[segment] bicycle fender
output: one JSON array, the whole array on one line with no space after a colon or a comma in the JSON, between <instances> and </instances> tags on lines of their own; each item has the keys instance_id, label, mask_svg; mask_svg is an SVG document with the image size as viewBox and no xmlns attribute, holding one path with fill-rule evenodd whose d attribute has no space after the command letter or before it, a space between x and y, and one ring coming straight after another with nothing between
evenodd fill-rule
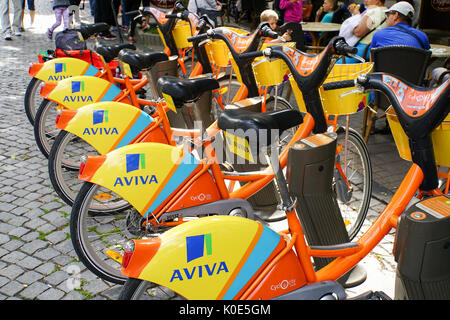
<instances>
[{"instance_id":1,"label":"bicycle fender","mask_svg":"<svg viewBox=\"0 0 450 320\"><path fill-rule=\"evenodd\" d=\"M62 80L56 83L46 83L42 89L41 93L41 97L51 100L68 109L77 109L81 107L95 102L114 101L121 94L121 90L115 85L101 78L89 76L76 76Z\"/></svg>"},{"instance_id":2,"label":"bicycle fender","mask_svg":"<svg viewBox=\"0 0 450 320\"><path fill-rule=\"evenodd\" d=\"M189 153L185 154L182 148L159 143L147 142L142 142L121 147L101 156L88 156L84 167L80 172L78 179L91 182L104 187L116 193L126 200L139 212L145 217L151 216L153 211L161 205L191 177L201 169L202 164Z\"/></svg>"},{"instance_id":3,"label":"bicycle fender","mask_svg":"<svg viewBox=\"0 0 450 320\"><path fill-rule=\"evenodd\" d=\"M86 76L96 76L99 72L99 70L87 62L80 59L72 58L54 58L56 59L49 60L44 63L34 63L29 69L29 75L45 82L55 82L75 76L85 75Z\"/></svg>"},{"instance_id":4,"label":"bicycle fender","mask_svg":"<svg viewBox=\"0 0 450 320\"><path fill-rule=\"evenodd\" d=\"M133 140L156 120L138 108L119 102L96 102L82 107L76 110L64 109L57 118L56 123L56 128L67 131L79 137L91 145L102 155L115 149L130 144Z\"/></svg>"},{"instance_id":5,"label":"bicycle fender","mask_svg":"<svg viewBox=\"0 0 450 320\"><path fill-rule=\"evenodd\" d=\"M207 217L189 221L173 228L163 234L158 238L135 240L135 248L126 267L122 267L122 273L126 276L156 283L167 287L188 299L235 299L240 297L259 274L276 255L286 246L286 242L279 234L255 221L235 216L220 216Z\"/></svg>"}]
</instances>

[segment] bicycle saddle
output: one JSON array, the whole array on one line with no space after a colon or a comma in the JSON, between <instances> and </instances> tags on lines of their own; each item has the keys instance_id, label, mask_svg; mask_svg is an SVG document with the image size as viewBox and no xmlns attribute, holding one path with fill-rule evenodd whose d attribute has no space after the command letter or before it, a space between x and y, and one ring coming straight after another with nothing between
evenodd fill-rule
<instances>
[{"instance_id":1,"label":"bicycle saddle","mask_svg":"<svg viewBox=\"0 0 450 320\"><path fill-rule=\"evenodd\" d=\"M105 32L109 30L109 26L107 23L101 22L102 23L86 24L82 24L79 29L84 39L86 39L93 35L101 32Z\"/></svg>"},{"instance_id":2,"label":"bicycle saddle","mask_svg":"<svg viewBox=\"0 0 450 320\"><path fill-rule=\"evenodd\" d=\"M156 63L163 61L167 61L168 57L165 53L161 52L138 52L133 50L127 49L123 49L119 52L118 56L120 60L130 65L133 73L139 72L140 70L152 68Z\"/></svg>"},{"instance_id":3,"label":"bicycle saddle","mask_svg":"<svg viewBox=\"0 0 450 320\"><path fill-rule=\"evenodd\" d=\"M212 78L203 77L191 79L185 79L179 78L172 76L163 76L158 80L157 84L158 90L172 97L176 107L181 107L184 103L197 100L203 92L204 92L219 88L219 84L217 80Z\"/></svg>"},{"instance_id":4,"label":"bicycle saddle","mask_svg":"<svg viewBox=\"0 0 450 320\"><path fill-rule=\"evenodd\" d=\"M232 130L234 135L243 138L249 138L249 132L251 136L256 136L258 147L271 145L283 131L301 124L303 120L302 114L298 110L287 109L277 110L263 113L250 111L242 109L226 109L218 116L218 127L225 132ZM276 136L272 136L272 130L276 130Z\"/></svg>"},{"instance_id":5,"label":"bicycle saddle","mask_svg":"<svg viewBox=\"0 0 450 320\"><path fill-rule=\"evenodd\" d=\"M134 44L130 43L124 43L122 44L118 44L108 45L98 44L95 50L98 54L102 55L105 61L108 63L118 56L119 52L123 49L131 49L136 50L136 46Z\"/></svg>"}]
</instances>

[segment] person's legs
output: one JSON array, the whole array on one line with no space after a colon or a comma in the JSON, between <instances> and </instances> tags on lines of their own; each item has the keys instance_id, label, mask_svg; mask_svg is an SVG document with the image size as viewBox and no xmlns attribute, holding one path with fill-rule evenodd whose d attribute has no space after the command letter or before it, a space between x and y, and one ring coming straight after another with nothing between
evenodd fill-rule
<instances>
[{"instance_id":1,"label":"person's legs","mask_svg":"<svg viewBox=\"0 0 450 320\"><path fill-rule=\"evenodd\" d=\"M55 22L47 31L47 37L50 39L52 39L53 32L57 27L61 25L63 14L64 10L68 11L67 8L60 7L54 9L55 17Z\"/></svg>"},{"instance_id":2,"label":"person's legs","mask_svg":"<svg viewBox=\"0 0 450 320\"><path fill-rule=\"evenodd\" d=\"M6 34L7 31L11 32L11 27L9 15L9 0L0 0L0 21L2 32Z\"/></svg>"},{"instance_id":3,"label":"person's legs","mask_svg":"<svg viewBox=\"0 0 450 320\"><path fill-rule=\"evenodd\" d=\"M90 8L90 12L93 17L95 14L95 0L89 0Z\"/></svg>"},{"instance_id":4,"label":"person's legs","mask_svg":"<svg viewBox=\"0 0 450 320\"><path fill-rule=\"evenodd\" d=\"M20 31L21 23L21 18L23 10L22 7L22 0L12 0L13 8L13 23L12 25L13 29L17 36L19 36L21 35Z\"/></svg>"},{"instance_id":5,"label":"person's legs","mask_svg":"<svg viewBox=\"0 0 450 320\"><path fill-rule=\"evenodd\" d=\"M95 6L95 14L94 19L96 23L99 22L104 22L110 25L111 26L115 25L111 4L111 0L106 0L102 1L96 0ZM109 32L103 33L101 35L102 37L107 40L112 40L116 38L108 31Z\"/></svg>"},{"instance_id":6,"label":"person's legs","mask_svg":"<svg viewBox=\"0 0 450 320\"><path fill-rule=\"evenodd\" d=\"M64 9L62 13L62 15L64 23L64 30L69 28L70 24L70 19L68 7L64 8L61 9Z\"/></svg>"},{"instance_id":7,"label":"person's legs","mask_svg":"<svg viewBox=\"0 0 450 320\"><path fill-rule=\"evenodd\" d=\"M34 0L27 0L27 4L29 12L31 25L33 25L35 17L35 7Z\"/></svg>"}]
</instances>

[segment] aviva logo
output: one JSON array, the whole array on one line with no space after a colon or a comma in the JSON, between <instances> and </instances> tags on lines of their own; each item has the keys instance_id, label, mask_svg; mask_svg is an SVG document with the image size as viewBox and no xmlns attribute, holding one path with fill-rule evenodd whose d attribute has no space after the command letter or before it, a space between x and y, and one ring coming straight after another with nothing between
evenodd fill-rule
<instances>
[{"instance_id":1,"label":"aviva logo","mask_svg":"<svg viewBox=\"0 0 450 320\"><path fill-rule=\"evenodd\" d=\"M94 124L108 123L108 110L96 110L94 111L93 112L93 124L96 125Z\"/></svg>"},{"instance_id":2,"label":"aviva logo","mask_svg":"<svg viewBox=\"0 0 450 320\"><path fill-rule=\"evenodd\" d=\"M211 233L207 234L187 237L186 238L187 261L188 262L204 256L206 250L206 255L212 255L212 246Z\"/></svg>"},{"instance_id":3,"label":"aviva logo","mask_svg":"<svg viewBox=\"0 0 450 320\"><path fill-rule=\"evenodd\" d=\"M66 71L66 63L55 63L55 73L67 72Z\"/></svg>"},{"instance_id":4,"label":"aviva logo","mask_svg":"<svg viewBox=\"0 0 450 320\"><path fill-rule=\"evenodd\" d=\"M178 269L173 270L170 282L177 280L180 281L204 278L218 275L228 273L229 271L225 261L217 262L191 266L186 268ZM186 237L186 242L187 262L200 258L206 255L208 256L212 255L212 240L211 233L208 234Z\"/></svg>"},{"instance_id":5,"label":"aviva logo","mask_svg":"<svg viewBox=\"0 0 450 320\"><path fill-rule=\"evenodd\" d=\"M58 73L63 73L67 71L66 68L66 63L55 63L54 66L54 72L55 74L49 76L47 81L59 81L68 78L72 77L72 75L67 75L61 74L63 75L58 75Z\"/></svg>"},{"instance_id":6,"label":"aviva logo","mask_svg":"<svg viewBox=\"0 0 450 320\"><path fill-rule=\"evenodd\" d=\"M63 102L81 102L85 103L89 102L93 102L93 100L92 96L88 95L73 95L71 96L65 96L63 100ZM85 86L84 81L72 81L71 84L71 90L72 94L82 92L86 91L85 90Z\"/></svg>"},{"instance_id":7,"label":"aviva logo","mask_svg":"<svg viewBox=\"0 0 450 320\"><path fill-rule=\"evenodd\" d=\"M83 92L85 90L84 81L72 81L72 93Z\"/></svg>"},{"instance_id":8,"label":"aviva logo","mask_svg":"<svg viewBox=\"0 0 450 320\"><path fill-rule=\"evenodd\" d=\"M102 127L90 128L86 127L83 132L83 135L117 135L119 134L117 128L115 127L106 128ZM93 125L105 123L108 123L109 119L108 118L108 110L94 110L93 113Z\"/></svg>"},{"instance_id":9,"label":"aviva logo","mask_svg":"<svg viewBox=\"0 0 450 320\"><path fill-rule=\"evenodd\" d=\"M126 171L127 173L133 171L141 169L145 169L145 154L141 153L139 154L126 154Z\"/></svg>"},{"instance_id":10,"label":"aviva logo","mask_svg":"<svg viewBox=\"0 0 450 320\"><path fill-rule=\"evenodd\" d=\"M114 187L121 185L122 187L129 186L149 185L153 183L158 184L158 181L156 175L148 175L144 176L140 175L134 176L117 177L114 184ZM138 154L126 154L126 171L127 173L141 169L146 169L145 160L145 154L140 153Z\"/></svg>"}]
</instances>

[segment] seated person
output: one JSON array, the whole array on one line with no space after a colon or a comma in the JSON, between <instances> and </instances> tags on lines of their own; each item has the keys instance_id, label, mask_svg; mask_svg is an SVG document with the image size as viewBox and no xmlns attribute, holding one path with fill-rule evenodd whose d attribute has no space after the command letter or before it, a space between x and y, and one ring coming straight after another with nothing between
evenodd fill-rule
<instances>
[{"instance_id":1,"label":"seated person","mask_svg":"<svg viewBox=\"0 0 450 320\"><path fill-rule=\"evenodd\" d=\"M214 22L214 28L218 23L218 18L223 16L222 9L222 3L217 0L190 0L187 9L191 12L195 13L201 16L205 14Z\"/></svg>"},{"instance_id":2,"label":"seated person","mask_svg":"<svg viewBox=\"0 0 450 320\"><path fill-rule=\"evenodd\" d=\"M355 45L358 49L357 55L362 57L366 48L371 42L374 31L385 27L385 22L386 18L385 11L387 9L384 5L385 0L365 0L366 10L362 13L354 15L346 20L342 25L339 35L344 37L349 45ZM359 63L357 59L346 57L346 63ZM367 54L362 58L369 59L368 50L367 49Z\"/></svg>"},{"instance_id":3,"label":"seated person","mask_svg":"<svg viewBox=\"0 0 450 320\"><path fill-rule=\"evenodd\" d=\"M331 23L332 21L333 16L334 12L337 8L337 0L324 0L323 5L317 10L315 20L316 22ZM325 12L325 16L324 14L322 18L320 18L324 12Z\"/></svg>"},{"instance_id":4,"label":"seated person","mask_svg":"<svg viewBox=\"0 0 450 320\"><path fill-rule=\"evenodd\" d=\"M387 27L374 33L370 48L374 48L395 45L403 45L420 48L427 50L431 49L427 35L423 32L417 29L411 27L412 19L415 13L412 5L405 1L401 1L393 5L390 9L386 11L387 18L386 23Z\"/></svg>"}]
</instances>

